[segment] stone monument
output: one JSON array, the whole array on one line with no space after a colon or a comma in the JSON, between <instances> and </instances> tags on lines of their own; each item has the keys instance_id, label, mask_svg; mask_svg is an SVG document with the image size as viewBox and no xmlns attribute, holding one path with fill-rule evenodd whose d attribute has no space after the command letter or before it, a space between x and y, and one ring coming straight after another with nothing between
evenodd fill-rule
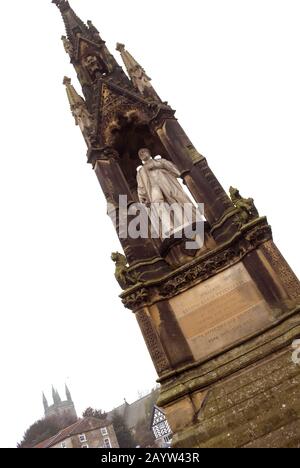
<instances>
[{"instance_id":1,"label":"stone monument","mask_svg":"<svg viewBox=\"0 0 300 468\"><path fill-rule=\"evenodd\" d=\"M158 96L144 70L126 50L124 45L118 44L127 72L119 65L92 23L85 23L75 14L67 0L53 0L62 14L67 35L63 40L65 48L77 73L84 97L79 96L67 78L65 83L72 112L87 144L87 159L98 179L111 211L115 210L119 216L116 226L123 252L112 256L116 264L116 278L124 290L121 296L124 306L132 311L139 325L157 372L161 388L158 406L164 409L173 433L173 447L300 447L300 365L293 359L295 343L300 336L300 283L273 241L271 228L265 216L260 216L251 198L243 198L238 190L230 188L230 197L211 170L205 157L198 152L176 119L174 110ZM191 199L196 203L205 203L204 243L197 250L186 248L186 239L172 236L168 239L124 236L120 229L124 216L119 207L119 196L126 197L126 223L132 223L131 208L141 201L143 206L155 201L169 203L174 198L179 204ZM148 149L139 153L145 164L137 176L137 168L142 165L138 154L141 148ZM179 177L190 194L190 198L178 182ZM151 154L161 156L161 160L151 159Z\"/></svg>"}]
</instances>

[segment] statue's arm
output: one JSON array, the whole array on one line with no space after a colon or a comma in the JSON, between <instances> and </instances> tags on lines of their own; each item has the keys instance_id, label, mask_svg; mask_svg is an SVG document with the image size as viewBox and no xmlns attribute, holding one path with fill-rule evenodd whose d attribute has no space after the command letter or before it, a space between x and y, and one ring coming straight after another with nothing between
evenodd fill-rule
<instances>
[{"instance_id":1,"label":"statue's arm","mask_svg":"<svg viewBox=\"0 0 300 468\"><path fill-rule=\"evenodd\" d=\"M138 191L138 196L140 203L145 204L149 203L148 196L140 175L140 174L137 175Z\"/></svg>"},{"instance_id":2,"label":"statue's arm","mask_svg":"<svg viewBox=\"0 0 300 468\"><path fill-rule=\"evenodd\" d=\"M175 176L175 177L180 178L181 176L180 172L179 171L175 165L171 162L164 159L163 159L159 161L161 164L163 169L167 170L169 172Z\"/></svg>"}]
</instances>

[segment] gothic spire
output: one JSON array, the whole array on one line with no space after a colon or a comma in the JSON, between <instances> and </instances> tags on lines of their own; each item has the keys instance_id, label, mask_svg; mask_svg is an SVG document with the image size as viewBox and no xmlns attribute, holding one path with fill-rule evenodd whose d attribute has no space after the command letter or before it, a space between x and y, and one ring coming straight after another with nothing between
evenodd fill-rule
<instances>
[{"instance_id":1,"label":"gothic spire","mask_svg":"<svg viewBox=\"0 0 300 468\"><path fill-rule=\"evenodd\" d=\"M72 113L74 114L74 110L79 106L85 105L85 101L84 100L77 92L72 84L71 79L67 77L64 77L63 84L65 85L66 89L67 95Z\"/></svg>"},{"instance_id":2,"label":"gothic spire","mask_svg":"<svg viewBox=\"0 0 300 468\"><path fill-rule=\"evenodd\" d=\"M118 82L122 82L130 86L131 84L126 75L106 46L105 42L101 38L98 30L90 20L85 23L77 16L71 7L68 0L51 0L59 9L63 18L67 35L62 37L63 44L66 52L67 52L76 71L89 107L91 107L92 85L98 78L113 77Z\"/></svg>"},{"instance_id":3,"label":"gothic spire","mask_svg":"<svg viewBox=\"0 0 300 468\"><path fill-rule=\"evenodd\" d=\"M53 385L52 386L52 395L53 403L56 397L56 392Z\"/></svg>"},{"instance_id":4,"label":"gothic spire","mask_svg":"<svg viewBox=\"0 0 300 468\"><path fill-rule=\"evenodd\" d=\"M72 84L71 79L65 76L63 83L66 87L67 96L68 98L72 114L75 120L75 124L79 126L88 145L89 145L92 136L93 128L93 121L92 117L89 112L85 101L77 92Z\"/></svg>"},{"instance_id":5,"label":"gothic spire","mask_svg":"<svg viewBox=\"0 0 300 468\"><path fill-rule=\"evenodd\" d=\"M60 403L61 402L61 398L57 390L56 391L56 399L57 403Z\"/></svg>"},{"instance_id":6,"label":"gothic spire","mask_svg":"<svg viewBox=\"0 0 300 468\"><path fill-rule=\"evenodd\" d=\"M57 390L55 389L53 385L52 386L52 396L54 405L61 403L61 399L59 394Z\"/></svg>"},{"instance_id":7,"label":"gothic spire","mask_svg":"<svg viewBox=\"0 0 300 468\"><path fill-rule=\"evenodd\" d=\"M43 391L43 404L45 412L46 412L49 406L48 403L47 399Z\"/></svg>"},{"instance_id":8,"label":"gothic spire","mask_svg":"<svg viewBox=\"0 0 300 468\"><path fill-rule=\"evenodd\" d=\"M64 22L68 38L73 44L76 40L78 34L88 37L92 38L93 34L90 30L88 26L77 16L71 7L68 0L52 0L52 3L56 4L60 11Z\"/></svg>"},{"instance_id":9,"label":"gothic spire","mask_svg":"<svg viewBox=\"0 0 300 468\"><path fill-rule=\"evenodd\" d=\"M134 58L125 48L125 44L117 43L116 48L116 50L120 52L123 61L125 65L129 75L132 79L133 74L138 70L141 70L147 77L150 82L151 78L147 76L145 71L142 67Z\"/></svg>"},{"instance_id":10,"label":"gothic spire","mask_svg":"<svg viewBox=\"0 0 300 468\"><path fill-rule=\"evenodd\" d=\"M160 100L160 99L153 87L151 83L151 79L146 73L144 69L125 48L124 44L117 43L116 50L120 52L122 59L133 84L138 91L143 95L148 98L152 98L154 100Z\"/></svg>"},{"instance_id":11,"label":"gothic spire","mask_svg":"<svg viewBox=\"0 0 300 468\"><path fill-rule=\"evenodd\" d=\"M67 385L65 383L65 391L67 400L71 402L72 400L71 394L69 389Z\"/></svg>"}]
</instances>

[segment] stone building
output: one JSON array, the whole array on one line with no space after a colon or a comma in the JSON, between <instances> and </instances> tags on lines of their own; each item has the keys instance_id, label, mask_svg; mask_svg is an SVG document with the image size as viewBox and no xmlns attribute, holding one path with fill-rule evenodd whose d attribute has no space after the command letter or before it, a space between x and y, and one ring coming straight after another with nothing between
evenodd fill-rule
<instances>
[{"instance_id":1,"label":"stone building","mask_svg":"<svg viewBox=\"0 0 300 468\"><path fill-rule=\"evenodd\" d=\"M135 429L138 425L140 423L151 417L153 406L158 396L158 391L154 392L144 396L134 402L130 404L125 399L123 404L113 410L109 414L110 419L115 411L116 412L123 417L125 422L127 426L134 435L135 433Z\"/></svg>"},{"instance_id":2,"label":"stone building","mask_svg":"<svg viewBox=\"0 0 300 468\"><path fill-rule=\"evenodd\" d=\"M76 423L62 430L54 436L36 445L34 448L117 448L119 447L113 426L108 420L102 420L91 417L78 420Z\"/></svg>"},{"instance_id":3,"label":"stone building","mask_svg":"<svg viewBox=\"0 0 300 468\"><path fill-rule=\"evenodd\" d=\"M48 401L44 393L43 394L43 402L45 418L55 417L62 418L69 422L73 422L77 420L77 416L75 406L72 400L70 391L66 384L65 388L66 400L62 400L57 390L52 386L52 394L53 404L49 406Z\"/></svg>"},{"instance_id":4,"label":"stone building","mask_svg":"<svg viewBox=\"0 0 300 468\"><path fill-rule=\"evenodd\" d=\"M141 447L161 447L161 448L169 446L172 439L172 432L163 410L157 407L156 403L159 396L159 388L154 389L148 394L130 404L125 400L123 404L108 413L108 417L111 421L115 412L123 418L126 425L130 431L137 445Z\"/></svg>"}]
</instances>

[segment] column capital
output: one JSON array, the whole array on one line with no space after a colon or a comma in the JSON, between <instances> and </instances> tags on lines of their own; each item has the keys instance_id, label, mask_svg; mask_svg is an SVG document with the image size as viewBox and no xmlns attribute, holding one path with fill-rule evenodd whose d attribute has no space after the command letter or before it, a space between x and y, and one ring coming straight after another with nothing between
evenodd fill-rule
<instances>
[{"instance_id":1,"label":"column capital","mask_svg":"<svg viewBox=\"0 0 300 468\"><path fill-rule=\"evenodd\" d=\"M100 160L107 160L105 161L112 160L119 161L119 154L117 150L111 147L92 147L88 149L87 155L88 163L93 165L94 168L95 166L97 161Z\"/></svg>"}]
</instances>

